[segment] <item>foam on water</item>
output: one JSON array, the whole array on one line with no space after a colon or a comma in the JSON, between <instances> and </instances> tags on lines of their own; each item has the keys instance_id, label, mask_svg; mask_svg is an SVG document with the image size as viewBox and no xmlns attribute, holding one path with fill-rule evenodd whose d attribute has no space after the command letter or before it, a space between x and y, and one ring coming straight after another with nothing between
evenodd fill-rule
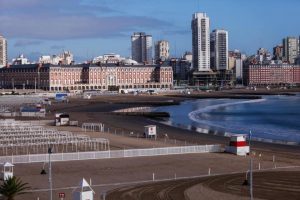
<instances>
[{"instance_id":1,"label":"foam on water","mask_svg":"<svg viewBox=\"0 0 300 200\"><path fill-rule=\"evenodd\" d=\"M197 122L199 122L199 118L198 117L200 113L210 112L211 111L219 108L224 107L232 106L242 104L256 103L265 101L267 99L255 99L257 100L253 100L238 102L233 102L220 104L208 106L204 108L199 109L188 114L189 118L194 121Z\"/></svg>"},{"instance_id":2,"label":"foam on water","mask_svg":"<svg viewBox=\"0 0 300 200\"><path fill-rule=\"evenodd\" d=\"M263 99L253 100L214 99L206 99L192 100L183 102L179 105L159 107L155 109L157 111L170 113L170 117L165 123L174 126L192 130L208 134L228 136L231 134L247 134L251 130L255 139L263 141L281 143L296 144L300 144L300 93L295 96L280 96L276 95L272 96L264 96Z\"/></svg>"},{"instance_id":3,"label":"foam on water","mask_svg":"<svg viewBox=\"0 0 300 200\"><path fill-rule=\"evenodd\" d=\"M216 110L223 108L228 107L244 104L249 104L260 103L266 101L266 99L257 99L259 100L240 101L236 102L222 103L220 104L207 106L203 108L193 111L188 114L189 119L197 123L197 124L209 126L214 127L219 130L228 131L235 134L238 133L248 133L251 128L253 135L256 140L279 142L280 141L284 143L286 142L299 143L300 141L300 135L299 130L297 130L286 128L276 127L276 131L272 125L264 124L256 124L252 127L246 126L245 124L241 124L238 120L231 121L229 122L225 120L215 120L217 119L212 120L207 118L210 114Z\"/></svg>"}]
</instances>

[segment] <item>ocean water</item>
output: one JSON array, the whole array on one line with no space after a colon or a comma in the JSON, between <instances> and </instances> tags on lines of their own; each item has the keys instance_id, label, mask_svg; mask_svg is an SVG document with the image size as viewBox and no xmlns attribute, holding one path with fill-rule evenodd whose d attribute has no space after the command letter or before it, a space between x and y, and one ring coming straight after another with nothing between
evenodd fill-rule
<instances>
[{"instance_id":1,"label":"ocean water","mask_svg":"<svg viewBox=\"0 0 300 200\"><path fill-rule=\"evenodd\" d=\"M165 123L175 126L195 130L203 133L230 136L232 134L248 134L251 130L253 139L268 142L295 144L300 144L300 95L294 96L265 96L261 99L255 100L242 100L220 99L209 99L186 101L176 106L160 107L155 110L169 112L171 116L169 120L165 122Z\"/></svg>"}]
</instances>

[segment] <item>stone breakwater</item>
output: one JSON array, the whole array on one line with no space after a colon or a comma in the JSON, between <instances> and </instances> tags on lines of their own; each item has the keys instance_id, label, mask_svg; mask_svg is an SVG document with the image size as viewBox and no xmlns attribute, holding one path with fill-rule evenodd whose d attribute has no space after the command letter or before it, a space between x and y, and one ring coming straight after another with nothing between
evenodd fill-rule
<instances>
[{"instance_id":1,"label":"stone breakwater","mask_svg":"<svg viewBox=\"0 0 300 200\"><path fill-rule=\"evenodd\" d=\"M121 109L113 111L115 113L122 113L137 112L150 112L152 111L152 107L135 107L131 108Z\"/></svg>"},{"instance_id":2,"label":"stone breakwater","mask_svg":"<svg viewBox=\"0 0 300 200\"><path fill-rule=\"evenodd\" d=\"M171 115L167 112L153 112L153 108L151 107L132 107L134 108L129 108L117 110L114 111L110 114L120 115L137 116L141 116L151 118L169 118L170 116Z\"/></svg>"}]
</instances>

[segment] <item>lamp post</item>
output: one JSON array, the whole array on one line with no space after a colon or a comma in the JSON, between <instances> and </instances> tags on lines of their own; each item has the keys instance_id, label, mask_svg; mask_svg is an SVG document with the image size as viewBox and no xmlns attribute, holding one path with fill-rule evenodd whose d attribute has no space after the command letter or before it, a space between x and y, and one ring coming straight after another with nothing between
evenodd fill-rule
<instances>
[{"instance_id":1,"label":"lamp post","mask_svg":"<svg viewBox=\"0 0 300 200\"><path fill-rule=\"evenodd\" d=\"M252 133L250 129L249 136L249 147L250 163L249 169L250 173L250 187L249 185L250 189L249 187L250 195L250 199L253 200L253 161L251 151L251 143Z\"/></svg>"},{"instance_id":2,"label":"lamp post","mask_svg":"<svg viewBox=\"0 0 300 200\"><path fill-rule=\"evenodd\" d=\"M49 160L49 192L50 200L52 200L52 173L51 169L52 171L51 161L52 147L50 147L48 148Z\"/></svg>"},{"instance_id":3,"label":"lamp post","mask_svg":"<svg viewBox=\"0 0 300 200\"><path fill-rule=\"evenodd\" d=\"M15 87L14 84L14 78L12 78L12 86L13 92Z\"/></svg>"},{"instance_id":4,"label":"lamp post","mask_svg":"<svg viewBox=\"0 0 300 200\"><path fill-rule=\"evenodd\" d=\"M34 82L34 88L36 94L37 85L36 76Z\"/></svg>"}]
</instances>

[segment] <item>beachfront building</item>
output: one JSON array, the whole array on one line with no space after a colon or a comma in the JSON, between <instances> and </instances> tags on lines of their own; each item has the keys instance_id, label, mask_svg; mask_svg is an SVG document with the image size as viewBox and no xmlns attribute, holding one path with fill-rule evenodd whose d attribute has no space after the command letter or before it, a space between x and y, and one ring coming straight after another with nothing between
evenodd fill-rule
<instances>
[{"instance_id":1,"label":"beachfront building","mask_svg":"<svg viewBox=\"0 0 300 200\"><path fill-rule=\"evenodd\" d=\"M4 37L0 35L0 68L6 66L7 64L7 41Z\"/></svg>"},{"instance_id":2,"label":"beachfront building","mask_svg":"<svg viewBox=\"0 0 300 200\"><path fill-rule=\"evenodd\" d=\"M138 62L139 63L146 63L151 64L152 62L152 36L150 35L146 35L146 33L142 32L136 32L131 36L131 40L132 48L131 46L132 54L132 59Z\"/></svg>"},{"instance_id":3,"label":"beachfront building","mask_svg":"<svg viewBox=\"0 0 300 200\"><path fill-rule=\"evenodd\" d=\"M54 55L50 56L48 55L44 55L39 58L39 63L46 64L58 65L59 64L65 65L69 65L73 63L74 61L73 54L69 51L65 51L58 55Z\"/></svg>"},{"instance_id":4,"label":"beachfront building","mask_svg":"<svg viewBox=\"0 0 300 200\"><path fill-rule=\"evenodd\" d=\"M242 83L243 71L243 63L246 58L247 58L245 54L242 54L239 50L235 50L233 51L229 51L229 55L228 60L229 70L233 70L234 72L235 78L237 82L238 83Z\"/></svg>"},{"instance_id":5,"label":"beachfront building","mask_svg":"<svg viewBox=\"0 0 300 200\"><path fill-rule=\"evenodd\" d=\"M127 65L138 65L138 62L135 61L129 58L122 57L118 54L112 53L108 53L110 54L105 54L102 56L98 56L96 57L91 61L95 64L119 64L119 63Z\"/></svg>"},{"instance_id":6,"label":"beachfront building","mask_svg":"<svg viewBox=\"0 0 300 200\"><path fill-rule=\"evenodd\" d=\"M164 61L168 59L169 59L170 54L169 51L170 47L169 49L169 42L164 40L160 40L155 43L155 59L156 61L160 60Z\"/></svg>"},{"instance_id":7,"label":"beachfront building","mask_svg":"<svg viewBox=\"0 0 300 200\"><path fill-rule=\"evenodd\" d=\"M229 70L228 59L228 32L224 30L219 30L217 29L213 31L210 36L210 49L211 59L210 64L212 69L217 70Z\"/></svg>"},{"instance_id":8,"label":"beachfront building","mask_svg":"<svg viewBox=\"0 0 300 200\"><path fill-rule=\"evenodd\" d=\"M211 83L216 79L216 73L211 70L210 65L210 20L206 13L194 13L192 19L191 25L192 33L192 58L193 60L192 65L194 70L193 75L193 79L192 84L199 86L209 85Z\"/></svg>"},{"instance_id":9,"label":"beachfront building","mask_svg":"<svg viewBox=\"0 0 300 200\"><path fill-rule=\"evenodd\" d=\"M152 65L121 65L109 64L105 65L99 64L60 65L43 64L18 65L14 65L0 69L0 87L5 88L18 88L31 89L35 88L52 91L62 91L85 90L107 90L130 89L144 89L163 88L167 89L173 87L173 74L172 67L168 66Z\"/></svg>"},{"instance_id":10,"label":"beachfront building","mask_svg":"<svg viewBox=\"0 0 300 200\"><path fill-rule=\"evenodd\" d=\"M27 58L22 54L21 54L16 58L12 59L12 65L25 65L30 64L30 62L28 58Z\"/></svg>"},{"instance_id":11,"label":"beachfront building","mask_svg":"<svg viewBox=\"0 0 300 200\"><path fill-rule=\"evenodd\" d=\"M268 86L273 85L277 86L284 85L300 85L300 65L276 64L274 65L246 65L244 68L244 74L243 72L245 84L251 86Z\"/></svg>"},{"instance_id":12,"label":"beachfront building","mask_svg":"<svg viewBox=\"0 0 300 200\"><path fill-rule=\"evenodd\" d=\"M283 46L284 45L281 44L277 45L274 47L273 48L273 59L276 60L282 60L283 58Z\"/></svg>"},{"instance_id":13,"label":"beachfront building","mask_svg":"<svg viewBox=\"0 0 300 200\"><path fill-rule=\"evenodd\" d=\"M289 64L294 64L295 62L295 60L299 53L299 39L295 37L288 37L283 39L283 61Z\"/></svg>"},{"instance_id":14,"label":"beachfront building","mask_svg":"<svg viewBox=\"0 0 300 200\"><path fill-rule=\"evenodd\" d=\"M196 71L209 71L210 69L210 20L206 13L195 13L193 16L191 24L192 34L193 63L193 67L194 67Z\"/></svg>"}]
</instances>

